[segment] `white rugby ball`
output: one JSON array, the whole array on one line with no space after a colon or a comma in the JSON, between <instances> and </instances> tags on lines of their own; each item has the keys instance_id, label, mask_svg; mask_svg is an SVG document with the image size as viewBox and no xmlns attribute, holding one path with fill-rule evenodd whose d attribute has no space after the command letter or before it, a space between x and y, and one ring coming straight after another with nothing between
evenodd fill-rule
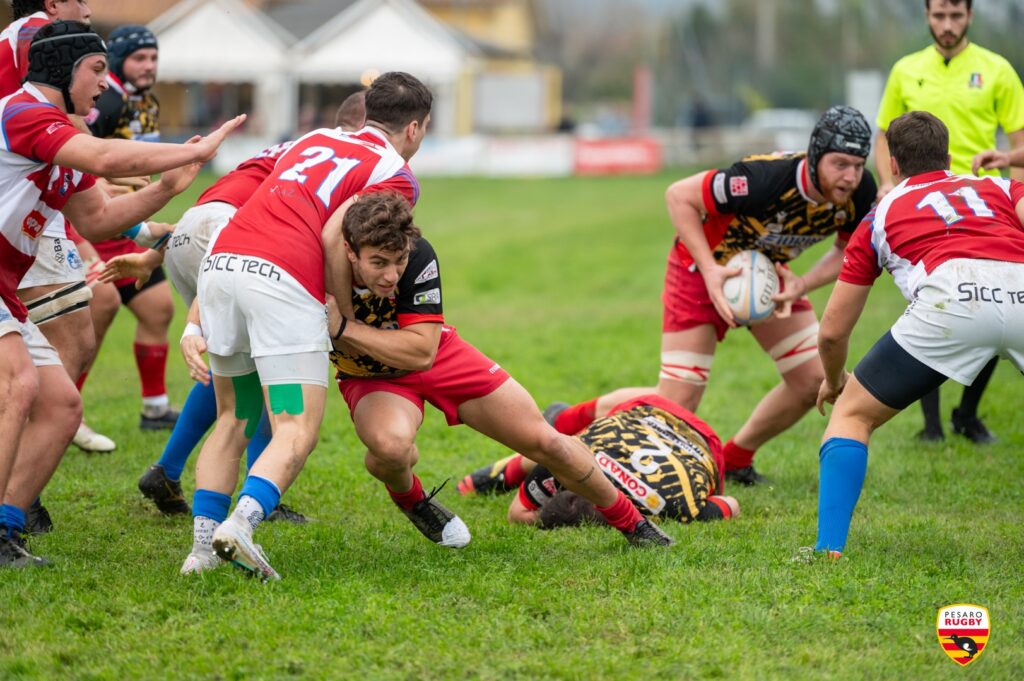
<instances>
[{"instance_id":1,"label":"white rugby ball","mask_svg":"<svg viewBox=\"0 0 1024 681\"><path fill-rule=\"evenodd\" d=\"M737 322L742 325L750 326L768 319L776 308L772 298L779 290L779 280L772 261L762 253L751 249L735 254L727 263L727 268L738 268L743 271L740 275L726 279L723 288L723 292Z\"/></svg>"}]
</instances>

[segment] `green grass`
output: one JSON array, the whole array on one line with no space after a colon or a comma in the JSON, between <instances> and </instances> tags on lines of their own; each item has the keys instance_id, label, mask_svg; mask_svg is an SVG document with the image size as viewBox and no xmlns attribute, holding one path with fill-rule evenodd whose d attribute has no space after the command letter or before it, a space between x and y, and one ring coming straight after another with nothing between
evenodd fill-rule
<instances>
[{"instance_id":1,"label":"green grass","mask_svg":"<svg viewBox=\"0 0 1024 681\"><path fill-rule=\"evenodd\" d=\"M342 399L332 392L319 446L285 500L321 521L305 527L263 526L258 536L284 580L263 586L227 568L189 580L176 575L192 539L189 519L161 517L142 501L134 484L161 450L165 435L138 432L138 387L131 351L132 319L122 310L85 389L89 423L120 443L112 456L88 456L71 449L44 496L57 524L53 535L32 539L32 549L56 562L52 570L0 573L0 678L86 679L207 678L486 678L716 678L1019 679L1024 669L1024 587L1021 579L1024 433L1017 420L1024 386L1010 365L1002 363L983 404L983 416L1002 439L995 447L975 448L954 437L939 445L919 445L911 438L921 424L916 406L883 429L873 442L869 472L845 557L839 564L793 565L795 548L813 543L816 516L817 446L825 421L814 413L759 452L759 466L774 482L763 489L731 489L744 509L737 522L667 528L679 543L670 551L633 552L614 532L595 528L547 533L505 524L506 499L461 499L449 484L442 497L472 527L474 542L457 553L427 543L391 505L382 487L368 476ZM662 205L668 177L528 181L426 180L417 218L440 254L448 321L525 385L542 405L554 399L580 400L619 386L651 384L657 374L663 270L672 232ZM728 438L778 376L748 334L739 330L721 346L700 414ZM429 410L421 433L419 475L431 486L501 456L505 450L464 427L448 429L439 413ZM934 626L937 608L960 601L988 606L994 626L988 650L967 670L961 670L938 649ZM852 357L859 358L904 306L890 280L882 280L854 340ZM182 361L173 353L168 373L172 399L180 404L190 387ZM951 384L942 391L947 415L961 389ZM175 220L194 192L163 213ZM179 313L171 333L177 339L185 317ZM194 486L190 467L183 477L188 494ZM828 292L813 295L820 312ZM797 263L808 267L821 248Z\"/></svg>"}]
</instances>

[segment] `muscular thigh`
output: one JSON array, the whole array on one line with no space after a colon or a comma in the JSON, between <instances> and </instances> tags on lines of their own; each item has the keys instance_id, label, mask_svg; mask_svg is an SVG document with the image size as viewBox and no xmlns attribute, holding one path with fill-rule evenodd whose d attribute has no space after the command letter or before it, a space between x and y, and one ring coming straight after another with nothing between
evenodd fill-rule
<instances>
[{"instance_id":1,"label":"muscular thigh","mask_svg":"<svg viewBox=\"0 0 1024 681\"><path fill-rule=\"evenodd\" d=\"M355 406L352 416L358 437L371 450L389 449L397 442L403 447L411 445L422 422L423 414L420 406L395 393L383 392L373 392L363 396Z\"/></svg>"},{"instance_id":2,"label":"muscular thigh","mask_svg":"<svg viewBox=\"0 0 1024 681\"><path fill-rule=\"evenodd\" d=\"M659 375L658 393L692 411L696 410L710 376L712 362L718 340L716 328L708 323L681 331L663 333L661 351L661 369Z\"/></svg>"},{"instance_id":3,"label":"muscular thigh","mask_svg":"<svg viewBox=\"0 0 1024 681\"><path fill-rule=\"evenodd\" d=\"M818 318L813 310L793 312L790 317L783 319L776 318L762 324L751 327L751 332L759 344L771 357L776 364L777 369L784 378L811 374L818 376L823 373L817 347Z\"/></svg>"}]
</instances>

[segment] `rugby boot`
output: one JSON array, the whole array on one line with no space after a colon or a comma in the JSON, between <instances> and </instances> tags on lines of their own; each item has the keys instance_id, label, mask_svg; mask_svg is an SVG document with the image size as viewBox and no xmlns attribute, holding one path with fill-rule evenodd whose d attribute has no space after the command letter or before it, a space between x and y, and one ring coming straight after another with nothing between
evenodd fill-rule
<instances>
[{"instance_id":1,"label":"rugby boot","mask_svg":"<svg viewBox=\"0 0 1024 681\"><path fill-rule=\"evenodd\" d=\"M24 540L18 532L9 530L6 526L0 524L0 568L21 568L46 567L51 565L50 561L32 554L27 550Z\"/></svg>"},{"instance_id":2,"label":"rugby boot","mask_svg":"<svg viewBox=\"0 0 1024 681\"><path fill-rule=\"evenodd\" d=\"M509 463L516 455L512 455L490 465L479 468L463 478L457 485L458 491L464 496L476 494L481 495L494 495L507 493L518 488L518 484L510 484L506 482L506 469Z\"/></svg>"},{"instance_id":3,"label":"rugby boot","mask_svg":"<svg viewBox=\"0 0 1024 681\"><path fill-rule=\"evenodd\" d=\"M676 542L654 523L644 517L635 527L632 532L623 532L623 534L631 545L635 547L642 548L660 546L671 546Z\"/></svg>"},{"instance_id":4,"label":"rugby boot","mask_svg":"<svg viewBox=\"0 0 1024 681\"><path fill-rule=\"evenodd\" d=\"M813 547L809 546L799 547L796 554L791 558L791 562L798 564L812 564L821 561L826 561L831 562L839 560L842 554L838 551L830 550L817 550Z\"/></svg>"},{"instance_id":5,"label":"rugby boot","mask_svg":"<svg viewBox=\"0 0 1024 681\"><path fill-rule=\"evenodd\" d=\"M174 481L168 478L163 467L157 463L149 467L138 482L138 487L143 496L153 501L159 511L167 515L184 514L189 514L191 510L184 497L180 481Z\"/></svg>"},{"instance_id":6,"label":"rugby boot","mask_svg":"<svg viewBox=\"0 0 1024 681\"><path fill-rule=\"evenodd\" d=\"M197 551L193 550L186 558L180 570L181 575L197 574L215 569L221 566L225 562L212 551Z\"/></svg>"},{"instance_id":7,"label":"rugby boot","mask_svg":"<svg viewBox=\"0 0 1024 681\"><path fill-rule=\"evenodd\" d=\"M747 486L752 486L767 483L769 480L756 471L752 465L744 467L725 471L725 479Z\"/></svg>"},{"instance_id":8,"label":"rugby boot","mask_svg":"<svg viewBox=\"0 0 1024 681\"><path fill-rule=\"evenodd\" d=\"M565 402L553 402L544 408L542 415L546 422L553 427L555 426L555 421L559 414L572 405Z\"/></svg>"},{"instance_id":9,"label":"rugby boot","mask_svg":"<svg viewBox=\"0 0 1024 681\"><path fill-rule=\"evenodd\" d=\"M470 543L471 537L469 529L461 519L434 499L446 483L442 484L423 499L415 504L411 509L402 511L425 537L442 546L452 548L462 548Z\"/></svg>"},{"instance_id":10,"label":"rugby boot","mask_svg":"<svg viewBox=\"0 0 1024 681\"><path fill-rule=\"evenodd\" d=\"M286 505L279 503L271 513L264 519L268 522L286 522L294 524L304 524L310 521L310 519Z\"/></svg>"},{"instance_id":11,"label":"rugby boot","mask_svg":"<svg viewBox=\"0 0 1024 681\"><path fill-rule=\"evenodd\" d=\"M952 412L952 425L954 433L964 436L976 444L991 444L999 440L994 434L990 432L981 420L977 415L967 416L962 414L958 408L954 408Z\"/></svg>"},{"instance_id":12,"label":"rugby boot","mask_svg":"<svg viewBox=\"0 0 1024 681\"><path fill-rule=\"evenodd\" d=\"M86 423L82 422L79 426L71 442L80 449L88 453L108 453L116 450L116 443L108 437L92 430Z\"/></svg>"},{"instance_id":13,"label":"rugby boot","mask_svg":"<svg viewBox=\"0 0 1024 681\"><path fill-rule=\"evenodd\" d=\"M169 408L158 416L147 416L144 412L140 416L140 422L139 427L143 430L172 430L176 423L180 413L178 410Z\"/></svg>"},{"instance_id":14,"label":"rugby boot","mask_svg":"<svg viewBox=\"0 0 1024 681\"><path fill-rule=\"evenodd\" d=\"M944 441L945 436L940 425L937 429L926 427L917 433L916 433L915 438L921 442L927 443Z\"/></svg>"},{"instance_id":15,"label":"rugby boot","mask_svg":"<svg viewBox=\"0 0 1024 681\"><path fill-rule=\"evenodd\" d=\"M53 524L50 515L45 507L41 504L41 499L37 498L29 508L26 514L25 533L29 535L36 535L48 533L53 530Z\"/></svg>"},{"instance_id":16,"label":"rugby boot","mask_svg":"<svg viewBox=\"0 0 1024 681\"><path fill-rule=\"evenodd\" d=\"M215 530L212 542L214 552L223 560L230 562L264 582L272 580L280 580L280 576L269 563L261 547L253 542L249 526L242 527L242 523L231 516Z\"/></svg>"}]
</instances>

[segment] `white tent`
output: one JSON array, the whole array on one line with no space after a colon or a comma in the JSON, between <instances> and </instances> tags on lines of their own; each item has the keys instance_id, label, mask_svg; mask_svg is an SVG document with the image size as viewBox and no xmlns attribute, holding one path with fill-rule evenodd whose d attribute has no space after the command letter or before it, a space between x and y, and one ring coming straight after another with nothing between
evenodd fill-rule
<instances>
[{"instance_id":1,"label":"white tent","mask_svg":"<svg viewBox=\"0 0 1024 681\"><path fill-rule=\"evenodd\" d=\"M448 136L454 133L456 125L458 84L461 78L471 71L473 60L481 53L475 44L437 20L411 0L359 0L293 47L293 74L303 83L350 83L362 81L371 74L397 70L409 72L430 86L435 96L432 135Z\"/></svg>"}]
</instances>

